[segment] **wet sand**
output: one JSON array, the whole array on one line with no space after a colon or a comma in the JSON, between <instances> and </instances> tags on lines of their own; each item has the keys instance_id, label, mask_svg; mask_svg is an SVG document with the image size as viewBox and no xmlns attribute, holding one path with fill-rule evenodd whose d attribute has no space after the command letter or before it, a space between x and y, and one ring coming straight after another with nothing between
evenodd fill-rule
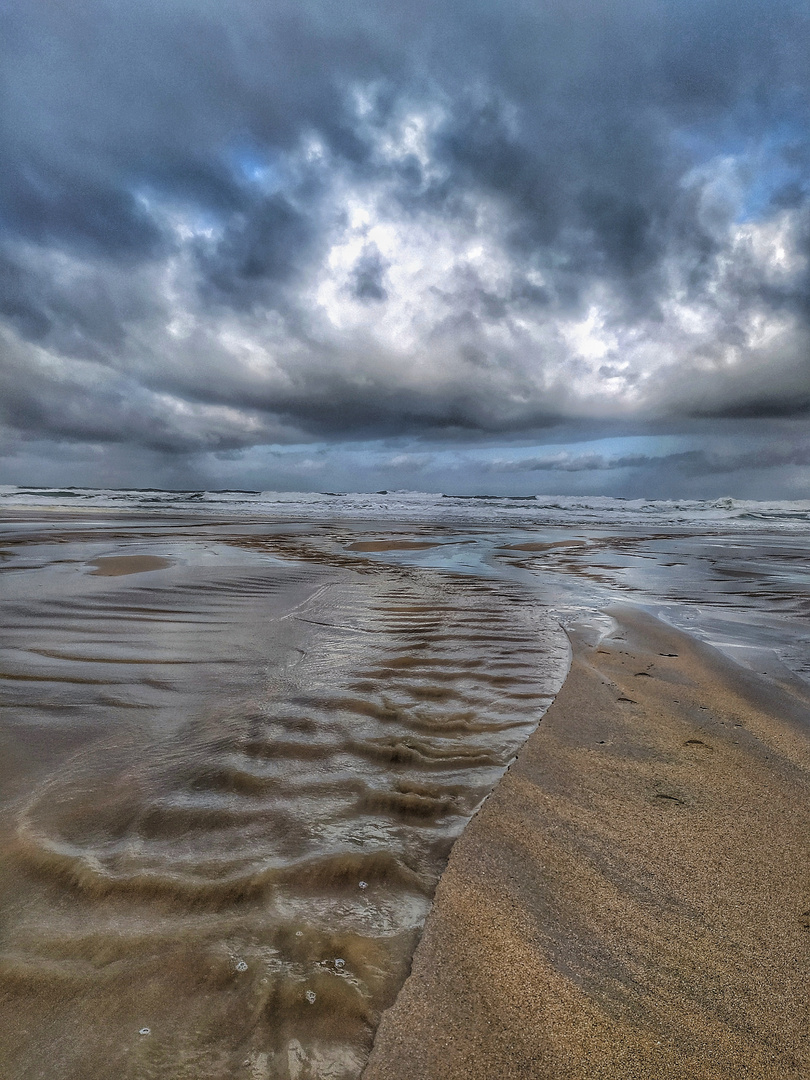
<instances>
[{"instance_id":1,"label":"wet sand","mask_svg":"<svg viewBox=\"0 0 810 1080\"><path fill-rule=\"evenodd\" d=\"M574 548L587 546L587 541L580 539L568 539L546 542L530 542L518 544L504 544L502 549L506 551L528 552L539 553L550 551L561 548Z\"/></svg>"},{"instance_id":2,"label":"wet sand","mask_svg":"<svg viewBox=\"0 0 810 1080\"><path fill-rule=\"evenodd\" d=\"M151 555L104 556L93 560L92 565L96 568L88 572L93 576L108 576L112 577L123 576L167 568L171 565L171 560Z\"/></svg>"},{"instance_id":3,"label":"wet sand","mask_svg":"<svg viewBox=\"0 0 810 1080\"><path fill-rule=\"evenodd\" d=\"M396 566L344 554L342 533L318 548L307 529L295 535L227 526L227 542L209 525L179 528L147 520L9 533L0 594L0 689L0 1079L36 1080L357 1080L365 1063L380 1014L397 997L450 847L539 720L564 677L569 654L565 637L531 592L515 584ZM93 563L116 572L90 574Z\"/></svg>"},{"instance_id":4,"label":"wet sand","mask_svg":"<svg viewBox=\"0 0 810 1080\"><path fill-rule=\"evenodd\" d=\"M806 1078L810 1073L807 976L810 960L810 704L788 688L744 670L716 651L642 613L623 609L615 632L600 642L585 631L573 634L574 662L561 692L513 765L454 847L404 989L381 1023L364 1080L556 1080Z\"/></svg>"},{"instance_id":5,"label":"wet sand","mask_svg":"<svg viewBox=\"0 0 810 1080\"><path fill-rule=\"evenodd\" d=\"M369 541L357 541L346 545L346 550L355 552L374 553L381 553L393 551L424 550L440 546L440 541L392 540L373 540Z\"/></svg>"}]
</instances>

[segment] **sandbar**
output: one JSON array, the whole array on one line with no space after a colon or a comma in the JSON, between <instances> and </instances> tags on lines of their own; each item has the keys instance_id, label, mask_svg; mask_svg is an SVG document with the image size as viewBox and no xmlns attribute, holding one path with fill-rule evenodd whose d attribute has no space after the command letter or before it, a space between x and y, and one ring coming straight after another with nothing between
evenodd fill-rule
<instances>
[{"instance_id":1,"label":"sandbar","mask_svg":"<svg viewBox=\"0 0 810 1080\"><path fill-rule=\"evenodd\" d=\"M125 556L107 556L94 559L91 564L96 568L89 572L90 576L104 576L113 577L129 575L166 568L172 565L171 560L157 556L147 555L127 555Z\"/></svg>"},{"instance_id":2,"label":"sandbar","mask_svg":"<svg viewBox=\"0 0 810 1080\"><path fill-rule=\"evenodd\" d=\"M420 550L434 548L442 545L440 541L389 540L374 540L372 541L358 541L347 545L346 549L350 551L363 552L382 552L402 550Z\"/></svg>"},{"instance_id":3,"label":"sandbar","mask_svg":"<svg viewBox=\"0 0 810 1080\"><path fill-rule=\"evenodd\" d=\"M529 552L541 552L555 549L586 546L588 545L588 541L581 539L569 539L565 540L542 542L528 542L524 543L503 545L502 550Z\"/></svg>"}]
</instances>

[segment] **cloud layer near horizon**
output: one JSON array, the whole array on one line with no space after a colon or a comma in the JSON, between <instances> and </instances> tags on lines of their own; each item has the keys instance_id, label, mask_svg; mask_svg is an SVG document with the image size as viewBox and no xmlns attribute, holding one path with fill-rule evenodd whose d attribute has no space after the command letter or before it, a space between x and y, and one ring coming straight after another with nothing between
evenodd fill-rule
<instances>
[{"instance_id":1,"label":"cloud layer near horizon","mask_svg":"<svg viewBox=\"0 0 810 1080\"><path fill-rule=\"evenodd\" d=\"M125 4L117 0L82 0L70 6L9 0L1 16L0 415L8 443L21 437L47 457L57 446L120 447L145 484L154 461L230 454L238 475L238 455L257 447L364 440L545 440L557 425L662 425L703 418L803 417L810 407L810 204L808 191L810 22L805 5L784 0L532 4L479 2L345 5L239 0ZM553 449L535 455L560 475L589 469L557 467ZM763 449L762 468L775 468L789 450ZM95 479L91 464L75 480Z\"/></svg>"}]
</instances>

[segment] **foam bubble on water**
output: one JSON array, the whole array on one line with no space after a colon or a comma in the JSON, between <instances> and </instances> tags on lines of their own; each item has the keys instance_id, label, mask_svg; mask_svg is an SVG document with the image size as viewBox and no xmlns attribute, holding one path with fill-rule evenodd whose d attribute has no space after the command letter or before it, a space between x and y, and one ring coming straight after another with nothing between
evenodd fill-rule
<instances>
[{"instance_id":1,"label":"foam bubble on water","mask_svg":"<svg viewBox=\"0 0 810 1080\"><path fill-rule=\"evenodd\" d=\"M316 996L315 992L311 990L307 990L305 994L305 998L309 1004L314 1004L316 1000Z\"/></svg>"}]
</instances>

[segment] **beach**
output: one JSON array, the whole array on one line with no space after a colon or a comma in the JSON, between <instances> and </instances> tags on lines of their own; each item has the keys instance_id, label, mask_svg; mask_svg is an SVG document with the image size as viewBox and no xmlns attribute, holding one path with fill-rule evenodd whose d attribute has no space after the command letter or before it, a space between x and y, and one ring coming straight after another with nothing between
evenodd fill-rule
<instances>
[{"instance_id":1,"label":"beach","mask_svg":"<svg viewBox=\"0 0 810 1080\"><path fill-rule=\"evenodd\" d=\"M807 973L810 962L810 861L807 840L810 823L810 705L776 685L745 673L714 651L660 623L625 610L615 614L617 630L598 644L579 635L570 676L540 726L453 850L405 988L383 1020L364 1080L473 1077L532 1078L804 1078L809 1072Z\"/></svg>"},{"instance_id":2,"label":"beach","mask_svg":"<svg viewBox=\"0 0 810 1080\"><path fill-rule=\"evenodd\" d=\"M0 10L0 738L0 1080L810 1080L810 6L808 0L602 3L454 2L6 0Z\"/></svg>"},{"instance_id":3,"label":"beach","mask_svg":"<svg viewBox=\"0 0 810 1080\"><path fill-rule=\"evenodd\" d=\"M805 522L731 520L727 507L689 507L687 521L660 507L652 527L636 507L451 504L440 499L235 501L213 493L207 513L175 497L101 493L79 510L25 492L4 508L0 602L4 624L0 876L0 1073L13 1078L154 1080L344 1080L398 1077L798 1077L808 1074L806 976L809 963L810 688L805 680Z\"/></svg>"}]
</instances>

